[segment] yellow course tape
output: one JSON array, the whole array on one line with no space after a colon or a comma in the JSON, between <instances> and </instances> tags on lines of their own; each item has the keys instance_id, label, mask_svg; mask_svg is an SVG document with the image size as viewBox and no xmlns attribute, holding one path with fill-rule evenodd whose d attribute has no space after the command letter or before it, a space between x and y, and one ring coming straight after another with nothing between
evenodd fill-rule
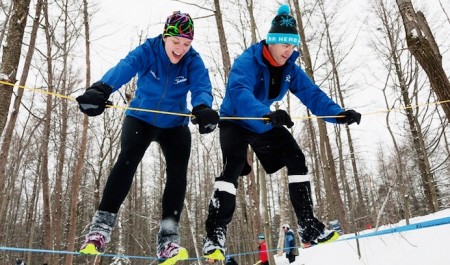
<instances>
[{"instance_id":1,"label":"yellow course tape","mask_svg":"<svg viewBox=\"0 0 450 265\"><path fill-rule=\"evenodd\" d=\"M72 101L76 101L74 97L64 95L47 91L42 89L32 88L24 86L18 85L8 82L0 80L0 84L11 86L28 90L61 98L67 99ZM127 106L110 105L106 105L106 107L111 108L126 110L128 109L138 111L149 112L161 114L174 115L179 116L192 117L192 114L178 113L147 109L138 108L134 108ZM388 112L396 110L400 110L417 108L430 105L437 105L441 104L450 103L450 99L446 100L415 105L406 106L402 107L383 110L367 113L361 115L371 115ZM256 117L220 117L221 120L268 120L268 118ZM301 116L297 117L292 117L292 120L308 119L325 118L331 118L344 117L342 116Z\"/></svg>"}]
</instances>

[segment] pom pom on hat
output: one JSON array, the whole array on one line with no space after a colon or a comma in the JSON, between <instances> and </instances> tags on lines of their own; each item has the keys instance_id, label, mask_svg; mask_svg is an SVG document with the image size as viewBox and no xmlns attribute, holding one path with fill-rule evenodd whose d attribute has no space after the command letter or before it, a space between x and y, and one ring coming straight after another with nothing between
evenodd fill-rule
<instances>
[{"instance_id":1,"label":"pom pom on hat","mask_svg":"<svg viewBox=\"0 0 450 265\"><path fill-rule=\"evenodd\" d=\"M290 15L290 10L289 6L284 4L279 7L278 12L274 19L272 21L272 25L267 35L266 42L268 44L290 44L296 46L298 46L300 42L300 38L298 34L296 21L295 18Z\"/></svg>"},{"instance_id":2,"label":"pom pom on hat","mask_svg":"<svg viewBox=\"0 0 450 265\"><path fill-rule=\"evenodd\" d=\"M279 7L277 15L282 15L284 14L289 15L290 13L290 7L288 5L284 4L285 5L282 5Z\"/></svg>"}]
</instances>

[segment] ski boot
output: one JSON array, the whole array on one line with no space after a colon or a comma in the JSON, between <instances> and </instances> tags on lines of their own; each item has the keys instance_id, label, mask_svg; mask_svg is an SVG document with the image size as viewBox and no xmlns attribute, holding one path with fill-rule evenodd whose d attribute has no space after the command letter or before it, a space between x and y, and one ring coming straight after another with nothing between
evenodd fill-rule
<instances>
[{"instance_id":1,"label":"ski boot","mask_svg":"<svg viewBox=\"0 0 450 265\"><path fill-rule=\"evenodd\" d=\"M322 233L318 236L316 240L318 244L329 243L337 240L339 236L339 234L338 232L334 230L330 230L324 229Z\"/></svg>"},{"instance_id":2,"label":"ski boot","mask_svg":"<svg viewBox=\"0 0 450 265\"><path fill-rule=\"evenodd\" d=\"M86 240L85 241L81 247L80 252L81 254L94 255L99 255L103 253L105 249L106 243L105 236L99 233L91 233L86 236Z\"/></svg>"},{"instance_id":3,"label":"ski boot","mask_svg":"<svg viewBox=\"0 0 450 265\"><path fill-rule=\"evenodd\" d=\"M112 213L104 211L96 211L92 221L89 233L86 235L86 239L81 247L80 252L82 254L97 255L102 254L105 250L106 243L110 242L110 237L113 227L115 226L117 214Z\"/></svg>"},{"instance_id":4,"label":"ski boot","mask_svg":"<svg viewBox=\"0 0 450 265\"><path fill-rule=\"evenodd\" d=\"M323 228L321 233L319 229L313 227L309 227L305 228L299 225L298 228L298 232L301 239L301 244L303 248L308 248L318 244L327 243L335 241L339 237L339 233L337 231L333 230L328 230L324 228ZM322 227L324 227L323 224Z\"/></svg>"},{"instance_id":5,"label":"ski boot","mask_svg":"<svg viewBox=\"0 0 450 265\"><path fill-rule=\"evenodd\" d=\"M169 265L175 264L179 261L188 259L188 254L187 249L180 246L179 225L177 221L170 219L160 220L160 229L157 236L157 244L158 242L157 250L157 254L160 264Z\"/></svg>"},{"instance_id":6,"label":"ski boot","mask_svg":"<svg viewBox=\"0 0 450 265\"><path fill-rule=\"evenodd\" d=\"M172 265L176 264L177 261L184 260L188 259L188 253L186 249L182 247L178 244L176 243L170 242L166 244L158 247L158 251L157 255L161 265Z\"/></svg>"},{"instance_id":7,"label":"ski boot","mask_svg":"<svg viewBox=\"0 0 450 265\"><path fill-rule=\"evenodd\" d=\"M217 261L224 261L225 259L225 249L223 245L208 238L205 238L204 241L203 252L203 256L208 262L213 263Z\"/></svg>"}]
</instances>

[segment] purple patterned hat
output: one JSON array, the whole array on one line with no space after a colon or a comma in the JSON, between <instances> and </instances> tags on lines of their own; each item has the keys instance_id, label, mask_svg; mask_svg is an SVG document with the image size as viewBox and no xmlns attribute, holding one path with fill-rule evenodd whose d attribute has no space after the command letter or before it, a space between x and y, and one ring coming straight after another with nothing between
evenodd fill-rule
<instances>
[{"instance_id":1,"label":"purple patterned hat","mask_svg":"<svg viewBox=\"0 0 450 265\"><path fill-rule=\"evenodd\" d=\"M167 18L164 28L163 37L172 37L176 36L185 38L193 40L194 32L194 25L192 20L188 13L182 13L179 11L174 11L172 15Z\"/></svg>"}]
</instances>

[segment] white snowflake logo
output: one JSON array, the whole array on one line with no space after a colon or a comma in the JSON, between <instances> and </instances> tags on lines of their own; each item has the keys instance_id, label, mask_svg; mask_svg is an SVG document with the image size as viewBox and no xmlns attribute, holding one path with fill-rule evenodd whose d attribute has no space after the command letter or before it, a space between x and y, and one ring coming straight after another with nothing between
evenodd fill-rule
<instances>
[{"instance_id":1,"label":"white snowflake logo","mask_svg":"<svg viewBox=\"0 0 450 265\"><path fill-rule=\"evenodd\" d=\"M295 23L293 18L291 17L282 17L280 23L281 26L294 27Z\"/></svg>"}]
</instances>

